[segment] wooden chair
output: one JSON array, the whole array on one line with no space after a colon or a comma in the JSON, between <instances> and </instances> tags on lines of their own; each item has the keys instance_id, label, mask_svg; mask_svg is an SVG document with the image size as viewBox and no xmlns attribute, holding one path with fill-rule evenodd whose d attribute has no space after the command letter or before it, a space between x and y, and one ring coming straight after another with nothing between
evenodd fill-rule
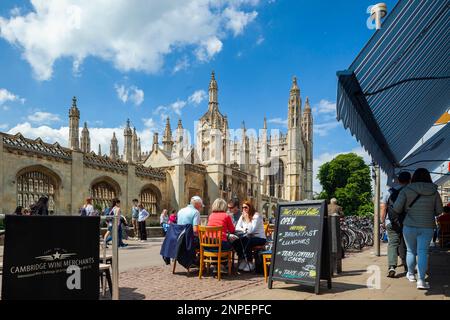
<instances>
[{"instance_id":1,"label":"wooden chair","mask_svg":"<svg viewBox=\"0 0 450 320\"><path fill-rule=\"evenodd\" d=\"M263 253L263 262L264 276L266 284L268 280L268 267L271 263L271 258L272 254L270 253Z\"/></svg>"},{"instance_id":2,"label":"wooden chair","mask_svg":"<svg viewBox=\"0 0 450 320\"><path fill-rule=\"evenodd\" d=\"M106 278L111 296L112 298L112 286L111 269L111 265L107 264L104 264L100 263L99 266L99 270L100 282L102 290L102 295L104 296L106 292L105 278L106 276Z\"/></svg>"},{"instance_id":3,"label":"wooden chair","mask_svg":"<svg viewBox=\"0 0 450 320\"><path fill-rule=\"evenodd\" d=\"M444 247L448 240L449 242L450 240L450 221L444 221L439 223L440 228L439 235L439 243L441 248L445 248Z\"/></svg>"},{"instance_id":4,"label":"wooden chair","mask_svg":"<svg viewBox=\"0 0 450 320\"><path fill-rule=\"evenodd\" d=\"M232 249L224 251L222 249L222 226L218 227L199 226L200 255L199 279L201 279L203 273L205 262L208 266L208 270L211 264L217 264L217 272L218 280L221 281L221 263L226 261L228 264L228 275L231 275L232 263Z\"/></svg>"}]
</instances>

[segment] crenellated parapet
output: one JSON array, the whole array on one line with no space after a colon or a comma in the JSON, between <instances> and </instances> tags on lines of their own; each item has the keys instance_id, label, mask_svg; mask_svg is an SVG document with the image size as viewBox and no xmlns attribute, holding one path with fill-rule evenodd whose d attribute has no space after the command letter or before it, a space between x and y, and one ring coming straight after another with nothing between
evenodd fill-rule
<instances>
[{"instance_id":1,"label":"crenellated parapet","mask_svg":"<svg viewBox=\"0 0 450 320\"><path fill-rule=\"evenodd\" d=\"M10 151L24 152L28 154L34 154L42 156L50 157L55 159L68 160L70 161L72 159L71 150L63 147L57 142L53 144L46 143L40 138L34 139L34 140L26 138L20 133L13 135L2 133L2 136L4 147Z\"/></svg>"}]
</instances>

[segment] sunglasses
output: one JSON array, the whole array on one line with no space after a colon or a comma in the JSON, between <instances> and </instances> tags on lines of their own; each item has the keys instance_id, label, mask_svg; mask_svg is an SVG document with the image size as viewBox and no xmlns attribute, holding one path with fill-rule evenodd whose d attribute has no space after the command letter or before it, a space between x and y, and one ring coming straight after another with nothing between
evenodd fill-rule
<instances>
[{"instance_id":1,"label":"sunglasses","mask_svg":"<svg viewBox=\"0 0 450 320\"><path fill-rule=\"evenodd\" d=\"M248 209L250 207L247 206L243 206L243 209Z\"/></svg>"}]
</instances>

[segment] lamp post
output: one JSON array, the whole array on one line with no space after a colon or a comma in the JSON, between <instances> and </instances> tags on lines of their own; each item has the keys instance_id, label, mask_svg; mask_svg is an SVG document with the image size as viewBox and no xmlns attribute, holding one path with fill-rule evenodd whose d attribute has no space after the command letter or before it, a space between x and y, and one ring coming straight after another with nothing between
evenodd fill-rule
<instances>
[{"instance_id":1,"label":"lamp post","mask_svg":"<svg viewBox=\"0 0 450 320\"><path fill-rule=\"evenodd\" d=\"M375 186L374 209L374 236L375 254L376 256L380 256L380 186L381 182L380 175L380 168L378 164L376 164L374 168L375 174Z\"/></svg>"}]
</instances>

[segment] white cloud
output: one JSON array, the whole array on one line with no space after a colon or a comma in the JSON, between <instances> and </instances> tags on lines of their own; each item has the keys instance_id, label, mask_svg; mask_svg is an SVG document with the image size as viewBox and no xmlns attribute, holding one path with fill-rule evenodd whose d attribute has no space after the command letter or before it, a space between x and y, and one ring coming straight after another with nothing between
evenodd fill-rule
<instances>
[{"instance_id":1,"label":"white cloud","mask_svg":"<svg viewBox=\"0 0 450 320\"><path fill-rule=\"evenodd\" d=\"M313 125L313 129L314 133L318 134L320 137L327 136L331 130L332 130L339 126L340 124L339 122L335 121L336 122L331 122L319 124L315 124Z\"/></svg>"},{"instance_id":2,"label":"white cloud","mask_svg":"<svg viewBox=\"0 0 450 320\"><path fill-rule=\"evenodd\" d=\"M173 73L174 73L187 69L190 65L189 61L187 57L188 56L182 56L184 57L178 60L177 61L174 68L173 69Z\"/></svg>"},{"instance_id":3,"label":"white cloud","mask_svg":"<svg viewBox=\"0 0 450 320\"><path fill-rule=\"evenodd\" d=\"M272 118L274 119L270 119L266 122L271 123L273 123L277 125L281 125L287 128L288 124L287 119L277 118Z\"/></svg>"},{"instance_id":4,"label":"white cloud","mask_svg":"<svg viewBox=\"0 0 450 320\"><path fill-rule=\"evenodd\" d=\"M171 110L178 115L181 116L181 112L184 107L185 107L187 103L186 102L181 100L177 100L177 101L171 104L170 103L169 109Z\"/></svg>"},{"instance_id":5,"label":"white cloud","mask_svg":"<svg viewBox=\"0 0 450 320\"><path fill-rule=\"evenodd\" d=\"M327 114L331 113L336 114L336 103L334 102L329 101L325 99L322 99L314 110L316 112L319 114Z\"/></svg>"},{"instance_id":6,"label":"white cloud","mask_svg":"<svg viewBox=\"0 0 450 320\"><path fill-rule=\"evenodd\" d=\"M201 102L207 98L207 95L205 91L203 90L196 90L190 97L189 95L188 102L190 103L197 104L197 105L201 103Z\"/></svg>"},{"instance_id":7,"label":"white cloud","mask_svg":"<svg viewBox=\"0 0 450 320\"><path fill-rule=\"evenodd\" d=\"M206 62L210 60L213 56L221 51L223 44L216 36L210 38L205 41L202 41L202 46L197 49L195 53L198 60L202 62Z\"/></svg>"},{"instance_id":8,"label":"white cloud","mask_svg":"<svg viewBox=\"0 0 450 320\"><path fill-rule=\"evenodd\" d=\"M1 107L3 111L9 111L10 110L10 106L6 105L5 105Z\"/></svg>"},{"instance_id":9,"label":"white cloud","mask_svg":"<svg viewBox=\"0 0 450 320\"><path fill-rule=\"evenodd\" d=\"M58 115L47 112L44 112L38 111L28 116L27 119L32 122L39 124L50 124L51 122L55 122L60 121L60 119Z\"/></svg>"},{"instance_id":10,"label":"white cloud","mask_svg":"<svg viewBox=\"0 0 450 320\"><path fill-rule=\"evenodd\" d=\"M224 16L229 20L226 24L226 28L232 31L235 37L241 34L246 26L254 20L257 16L257 12L253 11L248 13L239 11L232 7L224 9Z\"/></svg>"},{"instance_id":11,"label":"white cloud","mask_svg":"<svg viewBox=\"0 0 450 320\"><path fill-rule=\"evenodd\" d=\"M256 43L258 45L262 44L265 40L263 36L261 35L260 35L257 40Z\"/></svg>"},{"instance_id":12,"label":"white cloud","mask_svg":"<svg viewBox=\"0 0 450 320\"><path fill-rule=\"evenodd\" d=\"M26 100L23 98L22 98L19 96L12 93L6 89L2 88L0 88L0 105L2 105L7 102L15 102L17 101L23 104L24 104Z\"/></svg>"},{"instance_id":13,"label":"white cloud","mask_svg":"<svg viewBox=\"0 0 450 320\"><path fill-rule=\"evenodd\" d=\"M118 98L124 103L128 102L126 101L130 101L133 103L138 106L142 104L144 100L144 91L140 89L135 86L126 87L123 85L118 86L120 85L115 84L115 88L117 93Z\"/></svg>"},{"instance_id":14,"label":"white cloud","mask_svg":"<svg viewBox=\"0 0 450 320\"><path fill-rule=\"evenodd\" d=\"M149 73L154 73L160 70L164 63L164 58L175 50L193 50L201 61L208 61L222 49L222 40L227 37L229 29L235 35L241 34L245 28L257 15L257 11L243 10L243 6L255 6L259 1L247 1L225 0L221 1L195 0L156 0L145 2L138 0L96 0L31 0L32 10L25 13L16 9L10 17L0 17L0 36L22 50L24 59L31 65L35 77L40 80L49 80L52 76L54 63L59 59L66 58L75 60L74 71L78 70L84 59L91 56L111 62L119 71L143 71Z\"/></svg>"},{"instance_id":15,"label":"white cloud","mask_svg":"<svg viewBox=\"0 0 450 320\"><path fill-rule=\"evenodd\" d=\"M10 126L8 124L0 124L0 130L5 130Z\"/></svg>"}]
</instances>

